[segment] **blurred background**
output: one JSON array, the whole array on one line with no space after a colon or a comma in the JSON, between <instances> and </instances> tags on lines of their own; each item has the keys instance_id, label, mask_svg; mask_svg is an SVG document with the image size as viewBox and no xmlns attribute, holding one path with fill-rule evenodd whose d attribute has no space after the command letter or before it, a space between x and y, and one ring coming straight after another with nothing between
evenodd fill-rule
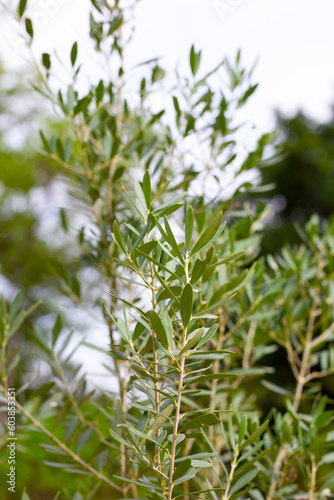
<instances>
[{"instance_id":1,"label":"blurred background","mask_svg":"<svg viewBox=\"0 0 334 500\"><path fill-rule=\"evenodd\" d=\"M238 115L238 120L247 124L243 129L242 147L250 147L262 133L276 129L279 154L274 166L261 170L263 184L275 183L275 188L264 196L257 195L257 199L272 205L273 212L267 223L261 253L277 253L283 244L301 242L295 224L305 222L313 212L325 219L334 213L334 66L332 60L334 45L334 3L330 0L270 0L167 0L141 0L136 11L135 27L128 60L130 66L155 57L160 57L160 64L167 70L189 71L189 49L192 43L203 53L203 70L208 71L226 56L233 58L240 48L244 67L251 68L256 60L254 75L259 85L249 104ZM56 309L66 308L70 317L73 305L60 301L53 278L55 271L72 259L61 231L60 208L74 209L63 180L57 176L49 160L40 154L38 132L41 127L56 131L59 124L52 108L33 92L32 86L36 76L33 62L20 36L19 27L11 13L17 2L0 2L0 276L0 292L10 301L18 289L24 289L27 306L43 297L43 305L29 319L21 333L28 336L32 325L47 326ZM68 76L60 61L67 56L74 42L78 40L83 71L80 85L96 84L105 70L95 56L95 50L88 37L90 2L86 0L29 0L27 13L35 24L33 55L39 61L43 52L55 54L55 65L59 86L66 85ZM93 331L96 344L105 349L109 336L102 322L76 310L73 319L79 332ZM83 348L78 354L93 381L98 377L102 380L106 373L98 368L99 352L93 360ZM41 485L58 481L54 471L50 469L47 476L41 478ZM23 474L23 484L29 484L34 472L27 466ZM31 358L21 365L22 374L29 373Z\"/></svg>"}]
</instances>

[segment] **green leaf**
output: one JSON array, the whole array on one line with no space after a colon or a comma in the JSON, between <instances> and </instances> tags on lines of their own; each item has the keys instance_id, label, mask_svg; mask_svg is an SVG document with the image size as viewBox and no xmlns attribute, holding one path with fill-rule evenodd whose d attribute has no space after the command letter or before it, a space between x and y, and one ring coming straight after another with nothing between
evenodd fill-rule
<instances>
[{"instance_id":1,"label":"green leaf","mask_svg":"<svg viewBox=\"0 0 334 500\"><path fill-rule=\"evenodd\" d=\"M123 339L126 343L130 343L131 341L131 334L128 328L127 324L123 318L118 318L116 322L117 329Z\"/></svg>"},{"instance_id":2,"label":"green leaf","mask_svg":"<svg viewBox=\"0 0 334 500\"><path fill-rule=\"evenodd\" d=\"M190 480L191 479L195 477L197 473L197 469L193 469L185 475L175 480L173 484L176 485L183 483Z\"/></svg>"},{"instance_id":3,"label":"green leaf","mask_svg":"<svg viewBox=\"0 0 334 500\"><path fill-rule=\"evenodd\" d=\"M188 458L187 459L179 463L174 472L173 477L173 482L174 484L177 479L181 478L186 475L190 468L192 467L191 460L192 459Z\"/></svg>"},{"instance_id":4,"label":"green leaf","mask_svg":"<svg viewBox=\"0 0 334 500\"><path fill-rule=\"evenodd\" d=\"M219 212L209 224L202 233L199 238L192 250L191 255L193 255L202 249L210 243L215 237L219 231L221 224L223 216L222 212Z\"/></svg>"},{"instance_id":5,"label":"green leaf","mask_svg":"<svg viewBox=\"0 0 334 500\"><path fill-rule=\"evenodd\" d=\"M244 460L244 457L248 456L252 456L252 454L256 453L255 457L248 461L245 461L244 465L240 466L238 466L238 473L249 468L255 463L261 460L270 452L270 448L268 448L259 453L256 452L265 444L266 440L263 440L259 442L260 446L254 446L250 451L246 453L242 456L242 460ZM239 463L241 460L240 458Z\"/></svg>"},{"instance_id":6,"label":"green leaf","mask_svg":"<svg viewBox=\"0 0 334 500\"><path fill-rule=\"evenodd\" d=\"M110 428L109 431L111 435L115 440L121 444L122 444L128 447L131 447L127 441L121 437L119 433L114 430L115 429Z\"/></svg>"},{"instance_id":7,"label":"green leaf","mask_svg":"<svg viewBox=\"0 0 334 500\"><path fill-rule=\"evenodd\" d=\"M192 464L193 467L202 468L208 468L213 466L214 465L210 462L201 460L191 460Z\"/></svg>"},{"instance_id":8,"label":"green leaf","mask_svg":"<svg viewBox=\"0 0 334 500\"><path fill-rule=\"evenodd\" d=\"M78 453L87 445L91 438L94 432L94 429L90 428L88 428L82 433L78 440L77 445L77 453Z\"/></svg>"},{"instance_id":9,"label":"green leaf","mask_svg":"<svg viewBox=\"0 0 334 500\"><path fill-rule=\"evenodd\" d=\"M50 55L46 53L43 53L42 56L42 63L45 68L49 71L51 67L51 62Z\"/></svg>"},{"instance_id":10,"label":"green leaf","mask_svg":"<svg viewBox=\"0 0 334 500\"><path fill-rule=\"evenodd\" d=\"M123 361L127 361L129 360L129 356L121 351L114 350L112 351L107 351L106 353L114 359L123 360Z\"/></svg>"},{"instance_id":11,"label":"green leaf","mask_svg":"<svg viewBox=\"0 0 334 500\"><path fill-rule=\"evenodd\" d=\"M109 35L113 34L122 24L123 22L123 16L121 15L119 15L115 17L110 23L108 34Z\"/></svg>"},{"instance_id":12,"label":"green leaf","mask_svg":"<svg viewBox=\"0 0 334 500\"><path fill-rule=\"evenodd\" d=\"M146 254L150 254L152 251L157 245L158 244L156 240L152 240L145 243L140 246L140 250L141 252Z\"/></svg>"},{"instance_id":13,"label":"green leaf","mask_svg":"<svg viewBox=\"0 0 334 500\"><path fill-rule=\"evenodd\" d=\"M199 343L197 347L199 348L208 342L213 336L216 333L218 326L216 323L215 325L211 326L205 334L201 341Z\"/></svg>"},{"instance_id":14,"label":"green leaf","mask_svg":"<svg viewBox=\"0 0 334 500\"><path fill-rule=\"evenodd\" d=\"M200 311L199 313L194 316L194 318L198 318L201 317L211 310L219 307L220 305L234 297L237 293L237 292L234 293L218 301L211 305L206 309L204 311Z\"/></svg>"},{"instance_id":15,"label":"green leaf","mask_svg":"<svg viewBox=\"0 0 334 500\"><path fill-rule=\"evenodd\" d=\"M152 201L152 203L156 201L166 190L168 187L170 183L170 180L164 184L154 197Z\"/></svg>"},{"instance_id":16,"label":"green leaf","mask_svg":"<svg viewBox=\"0 0 334 500\"><path fill-rule=\"evenodd\" d=\"M55 382L50 382L43 385L34 391L29 395L28 400L31 400L35 398L36 397L42 396L49 393L54 386L55 386Z\"/></svg>"},{"instance_id":17,"label":"green leaf","mask_svg":"<svg viewBox=\"0 0 334 500\"><path fill-rule=\"evenodd\" d=\"M126 439L133 444L135 444L135 441L130 431L129 430L129 426L125 417L125 416L120 399L118 399L116 403L115 410L115 416L117 424L117 428L115 429L121 429ZM140 432L135 429L131 428L131 432L132 431L136 433ZM146 438L146 435L143 436Z\"/></svg>"},{"instance_id":18,"label":"green leaf","mask_svg":"<svg viewBox=\"0 0 334 500\"><path fill-rule=\"evenodd\" d=\"M257 439L266 429L268 425L268 421L266 421L246 440L243 442L239 448L241 452L244 448L245 448L251 444L253 444Z\"/></svg>"},{"instance_id":19,"label":"green leaf","mask_svg":"<svg viewBox=\"0 0 334 500\"><path fill-rule=\"evenodd\" d=\"M257 468L253 468L253 469L246 473L239 479L233 484L229 492L231 496L235 493L242 489L244 486L249 485L250 482L255 478L259 471Z\"/></svg>"},{"instance_id":20,"label":"green leaf","mask_svg":"<svg viewBox=\"0 0 334 500\"><path fill-rule=\"evenodd\" d=\"M144 220L146 221L147 215L146 203L144 194L142 188L141 184L136 180L134 180L133 183L134 189L136 196L136 201L135 205L133 201L130 197L130 202L134 205L136 209L143 219Z\"/></svg>"},{"instance_id":21,"label":"green leaf","mask_svg":"<svg viewBox=\"0 0 334 500\"><path fill-rule=\"evenodd\" d=\"M191 358L192 362L194 360L210 360L214 361L218 360L223 359L228 355L235 354L233 351L223 350L216 350L200 351L196 350L194 353L190 353ZM199 346L197 346L198 350Z\"/></svg>"},{"instance_id":22,"label":"green leaf","mask_svg":"<svg viewBox=\"0 0 334 500\"><path fill-rule=\"evenodd\" d=\"M105 89L103 80L100 80L100 81L96 88L96 101L98 105L101 101L102 102L105 92Z\"/></svg>"},{"instance_id":23,"label":"green leaf","mask_svg":"<svg viewBox=\"0 0 334 500\"><path fill-rule=\"evenodd\" d=\"M179 125L181 116L181 112L178 100L176 96L173 96L173 102L176 113L176 123L178 127Z\"/></svg>"},{"instance_id":24,"label":"green leaf","mask_svg":"<svg viewBox=\"0 0 334 500\"><path fill-rule=\"evenodd\" d=\"M168 336L163 323L160 317L157 313L157 312L152 309L148 312L148 316L150 320L153 329L158 339L162 344L165 348L172 347L169 336Z\"/></svg>"},{"instance_id":25,"label":"green leaf","mask_svg":"<svg viewBox=\"0 0 334 500\"><path fill-rule=\"evenodd\" d=\"M191 284L187 283L183 290L181 297L180 304L180 309L183 326L186 328L188 325L192 315L193 305L193 289Z\"/></svg>"},{"instance_id":26,"label":"green leaf","mask_svg":"<svg viewBox=\"0 0 334 500\"><path fill-rule=\"evenodd\" d=\"M171 347L173 344L173 329L172 322L168 313L166 312L168 311L164 311L164 312L162 315L162 322L164 326L167 336L168 341L168 345Z\"/></svg>"},{"instance_id":27,"label":"green leaf","mask_svg":"<svg viewBox=\"0 0 334 500\"><path fill-rule=\"evenodd\" d=\"M179 248L173 233L166 217L164 215L164 220L166 231L165 235L166 239L166 240L170 245L174 251L176 255L177 255L182 263L184 263L184 259L182 254Z\"/></svg>"},{"instance_id":28,"label":"green leaf","mask_svg":"<svg viewBox=\"0 0 334 500\"><path fill-rule=\"evenodd\" d=\"M130 252L131 253L134 251L145 237L148 232L149 232L151 225L151 221L149 221L147 225L146 225L141 233L136 240L131 249Z\"/></svg>"},{"instance_id":29,"label":"green leaf","mask_svg":"<svg viewBox=\"0 0 334 500\"><path fill-rule=\"evenodd\" d=\"M27 18L25 20L25 28L27 33L31 38L32 39L34 35L32 22L31 19Z\"/></svg>"},{"instance_id":30,"label":"green leaf","mask_svg":"<svg viewBox=\"0 0 334 500\"><path fill-rule=\"evenodd\" d=\"M20 20L21 19L26 9L27 5L27 0L20 0L18 10Z\"/></svg>"},{"instance_id":31,"label":"green leaf","mask_svg":"<svg viewBox=\"0 0 334 500\"><path fill-rule=\"evenodd\" d=\"M62 328L62 321L61 316L62 315L58 314L52 331L52 345L54 346L56 343Z\"/></svg>"},{"instance_id":32,"label":"green leaf","mask_svg":"<svg viewBox=\"0 0 334 500\"><path fill-rule=\"evenodd\" d=\"M20 355L16 355L12 361L10 363L7 369L7 375L8 375L19 365L21 361L21 357Z\"/></svg>"},{"instance_id":33,"label":"green leaf","mask_svg":"<svg viewBox=\"0 0 334 500\"><path fill-rule=\"evenodd\" d=\"M159 415L152 425L149 431L153 433L154 434L164 425L172 413L174 408L174 404L170 404L170 405L166 407L163 411L161 411Z\"/></svg>"},{"instance_id":34,"label":"green leaf","mask_svg":"<svg viewBox=\"0 0 334 500\"><path fill-rule=\"evenodd\" d=\"M218 424L221 420L214 414L212 413L208 413L192 419L182 426L181 425L180 432L183 432L182 433L190 429L200 428L201 427L206 426L204 425L210 426Z\"/></svg>"},{"instance_id":35,"label":"green leaf","mask_svg":"<svg viewBox=\"0 0 334 500\"><path fill-rule=\"evenodd\" d=\"M150 175L148 170L146 170L146 171L143 178L143 190L147 208L149 211L151 204L151 184Z\"/></svg>"},{"instance_id":36,"label":"green leaf","mask_svg":"<svg viewBox=\"0 0 334 500\"><path fill-rule=\"evenodd\" d=\"M333 463L334 461L334 452L330 452L322 456L319 466L321 464L326 464Z\"/></svg>"},{"instance_id":37,"label":"green leaf","mask_svg":"<svg viewBox=\"0 0 334 500\"><path fill-rule=\"evenodd\" d=\"M175 295L177 297L181 295L183 288L177 285L173 285L169 287L160 291L157 297L157 303L158 303L163 300L174 298Z\"/></svg>"},{"instance_id":38,"label":"green leaf","mask_svg":"<svg viewBox=\"0 0 334 500\"><path fill-rule=\"evenodd\" d=\"M178 203L171 205L161 210L162 209L155 210L154 212L159 218L170 215L176 211L180 208L183 207L183 203Z\"/></svg>"},{"instance_id":39,"label":"green leaf","mask_svg":"<svg viewBox=\"0 0 334 500\"><path fill-rule=\"evenodd\" d=\"M141 432L136 428L128 423L124 424L118 424L118 428L122 428L123 432L125 431L129 433L129 435L133 434L140 437L145 440L150 440L156 444L157 445L159 445L159 443L154 437L152 433L148 434L150 435Z\"/></svg>"},{"instance_id":40,"label":"green leaf","mask_svg":"<svg viewBox=\"0 0 334 500\"><path fill-rule=\"evenodd\" d=\"M191 206L189 206L187 210L185 224L185 239L186 251L188 252L190 248L192 240L193 233L194 227L194 214L193 210Z\"/></svg>"},{"instance_id":41,"label":"green leaf","mask_svg":"<svg viewBox=\"0 0 334 500\"><path fill-rule=\"evenodd\" d=\"M71 52L71 62L73 68L75 64L77 59L78 51L78 46L77 42L75 42L72 47Z\"/></svg>"},{"instance_id":42,"label":"green leaf","mask_svg":"<svg viewBox=\"0 0 334 500\"><path fill-rule=\"evenodd\" d=\"M266 380L261 380L261 384L265 386L266 388L275 393L289 397L293 397L293 395L291 392L284 388Z\"/></svg>"},{"instance_id":43,"label":"green leaf","mask_svg":"<svg viewBox=\"0 0 334 500\"><path fill-rule=\"evenodd\" d=\"M203 326L201 329L195 330L194 334L187 342L186 344L181 350L178 356L179 357L183 355L186 351L190 350L194 347L196 346L203 336L205 330Z\"/></svg>"},{"instance_id":44,"label":"green leaf","mask_svg":"<svg viewBox=\"0 0 334 500\"><path fill-rule=\"evenodd\" d=\"M204 260L200 259L196 259L192 272L191 277L191 283L194 284L198 281L205 272L208 266L212 259L214 248L212 245L211 247L208 251Z\"/></svg>"},{"instance_id":45,"label":"green leaf","mask_svg":"<svg viewBox=\"0 0 334 500\"><path fill-rule=\"evenodd\" d=\"M67 215L66 211L62 208L60 209L60 213L61 223L63 228L66 233L68 232L69 228Z\"/></svg>"},{"instance_id":46,"label":"green leaf","mask_svg":"<svg viewBox=\"0 0 334 500\"><path fill-rule=\"evenodd\" d=\"M192 45L190 53L190 65L193 76L195 76L199 68L201 57L201 52L200 50L197 54L195 51L194 45Z\"/></svg>"},{"instance_id":47,"label":"green leaf","mask_svg":"<svg viewBox=\"0 0 334 500\"><path fill-rule=\"evenodd\" d=\"M238 439L239 448L244 438L247 428L247 417L245 414L242 418L239 428Z\"/></svg>"},{"instance_id":48,"label":"green leaf","mask_svg":"<svg viewBox=\"0 0 334 500\"><path fill-rule=\"evenodd\" d=\"M146 454L149 461L151 465L153 465L156 452L156 445L151 439L147 439L146 442ZM153 437L154 433L151 431L149 431L148 436L149 437Z\"/></svg>"},{"instance_id":49,"label":"green leaf","mask_svg":"<svg viewBox=\"0 0 334 500\"><path fill-rule=\"evenodd\" d=\"M223 264L225 264L231 261L235 260L245 253L245 250L243 250L224 259L215 263L210 264L208 267L211 268L215 268Z\"/></svg>"},{"instance_id":50,"label":"green leaf","mask_svg":"<svg viewBox=\"0 0 334 500\"><path fill-rule=\"evenodd\" d=\"M245 104L250 96L255 92L258 86L258 84L256 84L254 85L249 87L241 98L239 99L237 107L239 108Z\"/></svg>"},{"instance_id":51,"label":"green leaf","mask_svg":"<svg viewBox=\"0 0 334 500\"><path fill-rule=\"evenodd\" d=\"M125 254L127 253L122 238L117 221L114 221L113 226L113 231L112 235L114 240L117 244L123 251Z\"/></svg>"},{"instance_id":52,"label":"green leaf","mask_svg":"<svg viewBox=\"0 0 334 500\"><path fill-rule=\"evenodd\" d=\"M217 373L215 374L202 375L198 376L190 377L187 379L185 379L185 385L194 384L211 381L212 380L221 380L225 378L236 377L237 375L233 373Z\"/></svg>"},{"instance_id":53,"label":"green leaf","mask_svg":"<svg viewBox=\"0 0 334 500\"><path fill-rule=\"evenodd\" d=\"M146 488L144 489L150 488L162 491L162 489L158 486L155 484L151 482L146 479L144 483L144 481L135 481L131 479L125 477L114 475L113 477L121 481L127 482L131 484L137 485L138 486Z\"/></svg>"},{"instance_id":54,"label":"green leaf","mask_svg":"<svg viewBox=\"0 0 334 500\"><path fill-rule=\"evenodd\" d=\"M27 495L26 490L25 488L22 494L21 499L22 500L30 500L30 498L28 494Z\"/></svg>"},{"instance_id":55,"label":"green leaf","mask_svg":"<svg viewBox=\"0 0 334 500\"><path fill-rule=\"evenodd\" d=\"M23 296L22 293L21 289L20 291L17 292L17 293L11 304L9 311L9 317L8 319L10 325L14 320L21 305Z\"/></svg>"},{"instance_id":56,"label":"green leaf","mask_svg":"<svg viewBox=\"0 0 334 500\"><path fill-rule=\"evenodd\" d=\"M145 429L149 419L149 416L148 411L144 411L140 418L139 422L138 423L138 429L140 432L144 432Z\"/></svg>"},{"instance_id":57,"label":"green leaf","mask_svg":"<svg viewBox=\"0 0 334 500\"><path fill-rule=\"evenodd\" d=\"M153 263L158 267L159 267L171 275L175 279L181 282L182 282L181 278L178 276L173 272L172 271L149 255L140 251L142 247L139 248L137 248L136 251L138 254L143 256L148 260Z\"/></svg>"}]
</instances>

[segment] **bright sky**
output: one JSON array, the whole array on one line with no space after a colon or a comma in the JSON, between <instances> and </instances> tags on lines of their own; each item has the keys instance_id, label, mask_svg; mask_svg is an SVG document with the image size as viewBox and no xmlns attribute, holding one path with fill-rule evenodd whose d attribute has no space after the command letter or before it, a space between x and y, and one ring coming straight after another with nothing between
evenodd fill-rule
<instances>
[{"instance_id":1,"label":"bright sky","mask_svg":"<svg viewBox=\"0 0 334 500\"><path fill-rule=\"evenodd\" d=\"M226 55L233 57L241 47L245 66L250 68L256 58L260 57L255 76L261 85L247 108L247 118L262 128L270 127L273 109L278 108L284 112L292 113L300 107L316 119L325 120L330 116L330 105L334 100L334 66L332 59L334 44L334 32L333 28L334 0L142 0L137 10L136 32L130 58L136 63L157 56L163 56L163 67L173 68L179 63L179 70L188 71L188 54L192 43L203 52L203 69L210 69ZM87 43L89 0L28 0L29 14L35 21L35 52L52 52L55 48L59 55L68 58L70 47L78 39L84 63L94 67L94 52ZM0 59L4 60L7 66L18 68L23 65L21 48L15 50L15 24L6 20L5 26L1 26L0 39Z\"/></svg>"}]
</instances>

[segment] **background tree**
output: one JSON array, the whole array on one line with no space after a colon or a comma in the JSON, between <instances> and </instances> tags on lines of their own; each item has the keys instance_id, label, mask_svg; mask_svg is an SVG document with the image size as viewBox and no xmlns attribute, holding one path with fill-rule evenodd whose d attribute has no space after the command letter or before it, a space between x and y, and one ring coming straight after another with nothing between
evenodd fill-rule
<instances>
[{"instance_id":1,"label":"background tree","mask_svg":"<svg viewBox=\"0 0 334 500\"><path fill-rule=\"evenodd\" d=\"M334 178L333 155L334 151L333 130L333 120L320 124L299 112L295 116L288 118L279 113L277 115L277 125L280 132L279 145L280 158L269 167L261 168L262 182L266 184L274 184L275 188L264 199L273 205L274 211L273 218L267 227L263 241L262 248L264 253L276 253L284 243L300 243L301 239L293 224L304 224L312 214L317 213L323 220L328 218L334 213L334 200L333 196Z\"/></svg>"}]
</instances>

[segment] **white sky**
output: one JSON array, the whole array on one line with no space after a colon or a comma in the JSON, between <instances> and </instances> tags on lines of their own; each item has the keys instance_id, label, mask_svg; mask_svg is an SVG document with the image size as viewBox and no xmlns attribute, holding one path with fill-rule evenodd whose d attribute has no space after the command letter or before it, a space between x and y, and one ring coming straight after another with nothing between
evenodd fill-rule
<instances>
[{"instance_id":1,"label":"white sky","mask_svg":"<svg viewBox=\"0 0 334 500\"><path fill-rule=\"evenodd\" d=\"M244 65L249 69L256 58L260 57L254 79L260 83L260 87L247 106L246 117L262 128L270 127L273 109L278 108L286 113L292 113L300 107L317 120L326 120L330 115L330 105L334 99L334 65L332 61L334 42L333 20L334 16L334 0L142 0L137 10L136 33L131 51L131 58L135 64L155 56L162 56L162 66L172 69L179 63L180 71L188 71L188 57L191 44L203 51L203 70L210 69L226 55L233 57L241 47ZM55 48L59 55L68 58L70 47L76 39L81 47L81 56L85 64L94 68L94 52L87 43L89 0L29 0L28 4L31 18L37 17L43 27L35 28L35 41L34 48L36 52L52 52ZM12 47L16 25L7 20L1 27L0 38L0 57L8 67L18 68L23 66L22 52ZM228 4L233 5L223 16L219 15L218 10Z\"/></svg>"}]
</instances>

